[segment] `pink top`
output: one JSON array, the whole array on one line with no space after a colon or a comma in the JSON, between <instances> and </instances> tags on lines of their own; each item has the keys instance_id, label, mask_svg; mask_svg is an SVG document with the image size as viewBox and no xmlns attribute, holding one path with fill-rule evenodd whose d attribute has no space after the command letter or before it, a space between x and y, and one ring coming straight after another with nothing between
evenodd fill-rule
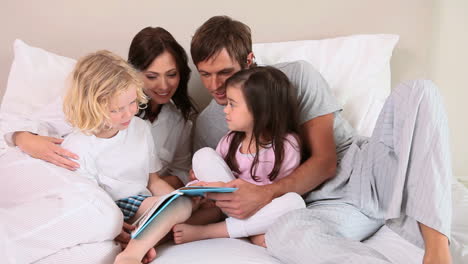
<instances>
[{"instance_id":1,"label":"pink top","mask_svg":"<svg viewBox=\"0 0 468 264\"><path fill-rule=\"evenodd\" d=\"M260 156L256 174L260 181L255 181L251 176L250 171L255 155L256 154L245 154L240 152L240 148L242 144L240 144L235 156L239 166L239 174L233 172L234 176L256 185L264 185L273 183L269 180L268 176L273 169L275 158L274 152L272 147L261 149L259 153ZM274 181L276 181L289 175L295 168L299 166L301 157L300 156L300 150L299 145L296 139L292 134L288 134L284 143L284 158L278 174ZM220 141L217 146L216 151L224 158L227 154L232 137L227 134Z\"/></svg>"}]
</instances>

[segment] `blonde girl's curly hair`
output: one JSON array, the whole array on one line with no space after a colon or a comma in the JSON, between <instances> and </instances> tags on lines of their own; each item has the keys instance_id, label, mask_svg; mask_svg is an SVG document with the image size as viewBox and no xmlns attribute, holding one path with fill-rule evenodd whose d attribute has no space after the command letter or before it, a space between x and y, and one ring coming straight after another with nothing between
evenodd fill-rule
<instances>
[{"instance_id":1,"label":"blonde girl's curly hair","mask_svg":"<svg viewBox=\"0 0 468 264\"><path fill-rule=\"evenodd\" d=\"M109 104L112 99L132 86L136 87L137 93L137 103L140 105L146 104L148 101L142 90L143 84L138 72L124 60L120 57L107 50L101 50L83 57L78 61L71 75L71 83L64 98L63 111L68 122L73 126L88 134L101 132L106 126L106 123L109 119Z\"/></svg>"}]
</instances>

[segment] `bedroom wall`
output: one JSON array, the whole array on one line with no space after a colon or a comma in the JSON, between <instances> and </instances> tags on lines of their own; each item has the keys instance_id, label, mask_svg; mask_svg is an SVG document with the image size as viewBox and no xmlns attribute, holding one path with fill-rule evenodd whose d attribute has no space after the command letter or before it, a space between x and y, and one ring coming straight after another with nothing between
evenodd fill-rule
<instances>
[{"instance_id":1,"label":"bedroom wall","mask_svg":"<svg viewBox=\"0 0 468 264\"><path fill-rule=\"evenodd\" d=\"M468 148L468 141L461 135L467 125L455 121L465 118L467 107L456 112L453 105L462 106L458 85L463 75L452 77L449 68L466 69L467 59L450 61L445 57L447 52L452 52L453 39L463 39L455 33L463 31L462 26L452 28L452 23L458 23L451 16L451 12L466 13L468 4L461 0L448 1L436 0L405 0L383 1L366 0L354 1L328 0L298 0L277 2L264 0L253 1L241 0L233 2L208 0L184 1L182 9L181 1L173 2L156 0L126 1L122 0L78 1L45 0L39 1L14 0L3 0L0 11L0 99L4 93L9 69L13 56L11 44L15 38L20 38L29 44L40 47L65 56L76 58L94 50L106 48L125 57L132 37L144 26L162 26L171 32L181 43L188 50L190 40L196 28L213 15L226 14L244 22L252 27L254 42L266 42L324 38L344 35L364 33L390 33L399 34L401 38L395 50L392 62L392 82L395 84L403 80L418 78L434 78L440 86L447 103L451 125L455 175L468 175L468 163L461 153ZM190 93L201 106L205 106L209 98L200 83L197 74L193 74L190 86Z\"/></svg>"},{"instance_id":2,"label":"bedroom wall","mask_svg":"<svg viewBox=\"0 0 468 264\"><path fill-rule=\"evenodd\" d=\"M435 9L437 11L434 18L436 22L436 25L432 49L433 59L431 63L431 74L432 78L441 88L448 114L453 156L454 172L468 187L468 141L467 137L468 125L468 109L466 101L468 100L468 85L467 81L468 69L468 31L465 29L468 24L468 1L464 0L451 0L449 1L437 1Z\"/></svg>"}]
</instances>

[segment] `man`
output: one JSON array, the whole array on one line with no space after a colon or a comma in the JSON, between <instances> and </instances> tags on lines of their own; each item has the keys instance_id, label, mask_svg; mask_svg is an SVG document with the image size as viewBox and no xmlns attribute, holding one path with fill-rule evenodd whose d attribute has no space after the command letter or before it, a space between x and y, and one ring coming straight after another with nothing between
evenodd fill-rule
<instances>
[{"instance_id":1,"label":"man","mask_svg":"<svg viewBox=\"0 0 468 264\"><path fill-rule=\"evenodd\" d=\"M341 108L331 94L326 82L318 72L304 61L274 65L288 76L297 90L298 103L300 111L301 135L311 156L289 176L273 184L262 186L253 185L238 179L227 185L240 189L232 194L213 194L209 195L227 215L238 218L247 218L275 198L289 192L296 192L306 197L307 209L295 211L281 218L266 234L267 248L274 256L287 263L317 262L340 263L351 257L359 262L387 263L393 259L384 256L372 247L359 242L371 236L385 223L384 232L396 233L413 244L425 249L424 263L451 263L447 241L450 231L451 202L450 189L451 170L449 157L446 119L436 87L430 82L418 81L399 86L388 99L377 124L372 138L366 139L356 137L352 128L340 115ZM224 81L238 71L255 65L250 30L245 24L224 16L209 18L196 32L191 43L191 55L200 75L202 82L214 99L198 117L195 128L194 148L215 147L221 137L228 131L223 112L223 106L227 104Z\"/></svg>"}]
</instances>

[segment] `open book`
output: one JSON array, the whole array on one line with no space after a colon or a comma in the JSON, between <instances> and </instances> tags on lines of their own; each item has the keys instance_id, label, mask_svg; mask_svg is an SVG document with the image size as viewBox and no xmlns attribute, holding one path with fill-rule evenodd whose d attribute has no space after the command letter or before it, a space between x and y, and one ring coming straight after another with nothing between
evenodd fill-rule
<instances>
[{"instance_id":1,"label":"open book","mask_svg":"<svg viewBox=\"0 0 468 264\"><path fill-rule=\"evenodd\" d=\"M131 238L133 239L137 237L166 207L176 199L182 195L191 196L202 196L206 193L212 192L221 193L225 193L234 192L237 188L214 187L194 186L189 186L187 187L183 187L163 196L151 207L134 222L133 225L136 225L136 229L131 233Z\"/></svg>"}]
</instances>

